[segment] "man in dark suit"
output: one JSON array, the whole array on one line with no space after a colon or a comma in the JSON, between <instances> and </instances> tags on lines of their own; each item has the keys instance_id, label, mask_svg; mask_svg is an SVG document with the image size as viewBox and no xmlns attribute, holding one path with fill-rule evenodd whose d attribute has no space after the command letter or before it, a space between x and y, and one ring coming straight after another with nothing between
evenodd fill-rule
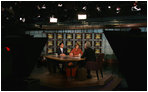
<instances>
[{"instance_id":1,"label":"man in dark suit","mask_svg":"<svg viewBox=\"0 0 148 92\"><path fill-rule=\"evenodd\" d=\"M64 48L64 45L62 41L59 45L59 48L57 50L57 54L61 56L66 56L67 54L67 50L68 49ZM60 69L59 63L57 66L60 70L62 73L63 71L64 65L62 63L62 68Z\"/></svg>"},{"instance_id":2,"label":"man in dark suit","mask_svg":"<svg viewBox=\"0 0 148 92\"><path fill-rule=\"evenodd\" d=\"M59 48L57 50L58 55L62 56L66 56L67 54L67 50L68 49L64 48L64 45L62 41L59 45Z\"/></svg>"}]
</instances>

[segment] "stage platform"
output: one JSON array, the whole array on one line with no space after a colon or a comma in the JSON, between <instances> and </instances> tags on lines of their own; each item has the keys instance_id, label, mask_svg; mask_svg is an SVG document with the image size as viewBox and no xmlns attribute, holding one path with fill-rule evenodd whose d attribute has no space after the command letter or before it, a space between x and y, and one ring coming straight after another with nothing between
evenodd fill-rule
<instances>
[{"instance_id":1,"label":"stage platform","mask_svg":"<svg viewBox=\"0 0 148 92\"><path fill-rule=\"evenodd\" d=\"M91 71L92 77L91 79L87 79L83 81L77 80L78 79L72 80L67 80L65 75L60 73L51 74L47 71L49 70L44 70L44 72L42 71L41 73L41 71L37 73L32 73L30 77L29 78L40 80L40 86L45 87L47 91L49 87L49 90L72 90L70 91L79 90L83 91L92 90L112 90L119 85L122 79L118 77L108 73L104 72L104 76L102 79L100 73L99 74L99 78L101 79L97 80L97 75L96 77L95 71Z\"/></svg>"}]
</instances>

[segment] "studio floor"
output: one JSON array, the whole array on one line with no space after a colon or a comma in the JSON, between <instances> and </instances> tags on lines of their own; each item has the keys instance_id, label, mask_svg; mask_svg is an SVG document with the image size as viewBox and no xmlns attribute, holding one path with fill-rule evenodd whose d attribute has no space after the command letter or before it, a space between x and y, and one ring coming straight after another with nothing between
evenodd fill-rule
<instances>
[{"instance_id":1,"label":"studio floor","mask_svg":"<svg viewBox=\"0 0 148 92\"><path fill-rule=\"evenodd\" d=\"M97 80L97 75L96 77L95 71L91 71L92 77L91 79L88 79L81 81L77 79L69 80L66 79L66 77L65 73L61 73L59 72L52 74L48 70L47 66L41 66L39 67L35 66L30 76L29 77L28 86L27 90L41 90L46 91L50 90L55 91L88 91L96 91L101 90L105 91L116 90L121 90L126 88L127 86L125 79L122 76L119 72L115 64L114 63L114 67L108 67L104 68L103 72L103 76L104 76L102 79L100 72L99 73L99 80Z\"/></svg>"}]
</instances>

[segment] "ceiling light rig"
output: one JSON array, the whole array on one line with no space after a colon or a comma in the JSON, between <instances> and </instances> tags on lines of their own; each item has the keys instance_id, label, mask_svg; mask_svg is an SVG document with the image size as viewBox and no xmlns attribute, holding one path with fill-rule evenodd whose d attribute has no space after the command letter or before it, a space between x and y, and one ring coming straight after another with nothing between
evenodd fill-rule
<instances>
[{"instance_id":1,"label":"ceiling light rig","mask_svg":"<svg viewBox=\"0 0 148 92\"><path fill-rule=\"evenodd\" d=\"M135 2L134 3L132 7L131 6L131 11L141 11L141 8L137 5L138 1L137 1Z\"/></svg>"}]
</instances>

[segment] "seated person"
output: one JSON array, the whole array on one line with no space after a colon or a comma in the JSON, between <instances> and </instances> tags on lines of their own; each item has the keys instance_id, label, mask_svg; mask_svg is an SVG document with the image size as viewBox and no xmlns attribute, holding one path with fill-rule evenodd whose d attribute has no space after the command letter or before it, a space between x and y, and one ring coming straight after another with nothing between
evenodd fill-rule
<instances>
[{"instance_id":1,"label":"seated person","mask_svg":"<svg viewBox=\"0 0 148 92\"><path fill-rule=\"evenodd\" d=\"M64 45L62 41L59 45L59 48L57 50L58 55L62 56L66 56L67 54L67 50L68 49L64 48Z\"/></svg>"},{"instance_id":2,"label":"seated person","mask_svg":"<svg viewBox=\"0 0 148 92\"><path fill-rule=\"evenodd\" d=\"M59 48L57 50L57 54L61 56L66 56L67 54L67 50L68 49L64 48L64 45L62 41L59 45ZM63 72L63 69L64 67L62 63L62 68L61 70L59 65L57 65L58 69L60 69L61 72Z\"/></svg>"},{"instance_id":3,"label":"seated person","mask_svg":"<svg viewBox=\"0 0 148 92\"><path fill-rule=\"evenodd\" d=\"M75 63L69 62L66 68L66 74L68 79L70 79L73 78L71 79L75 78L76 75L77 67ZM81 55L79 54L83 55L83 53L81 49L79 49L79 45L78 42L75 46L75 48L71 51L69 55L71 56L78 57Z\"/></svg>"},{"instance_id":4,"label":"seated person","mask_svg":"<svg viewBox=\"0 0 148 92\"><path fill-rule=\"evenodd\" d=\"M71 56L78 57L82 55L83 53L81 49L79 48L79 44L77 42L74 49L73 48L69 55Z\"/></svg>"},{"instance_id":5,"label":"seated person","mask_svg":"<svg viewBox=\"0 0 148 92\"><path fill-rule=\"evenodd\" d=\"M83 55L83 53L81 49L79 48L79 44L77 42L74 49L73 48L69 55L71 56L78 57L81 55Z\"/></svg>"},{"instance_id":6,"label":"seated person","mask_svg":"<svg viewBox=\"0 0 148 92\"><path fill-rule=\"evenodd\" d=\"M92 68L92 65L88 62L96 62L95 52L91 47L91 46L90 42L86 42L85 45L85 50L82 56L80 57L82 58L86 58L85 62L86 60L86 65L85 65L87 69L87 75L88 73L87 78L91 78L92 77L90 69ZM83 63L83 65L84 65L84 64Z\"/></svg>"}]
</instances>

